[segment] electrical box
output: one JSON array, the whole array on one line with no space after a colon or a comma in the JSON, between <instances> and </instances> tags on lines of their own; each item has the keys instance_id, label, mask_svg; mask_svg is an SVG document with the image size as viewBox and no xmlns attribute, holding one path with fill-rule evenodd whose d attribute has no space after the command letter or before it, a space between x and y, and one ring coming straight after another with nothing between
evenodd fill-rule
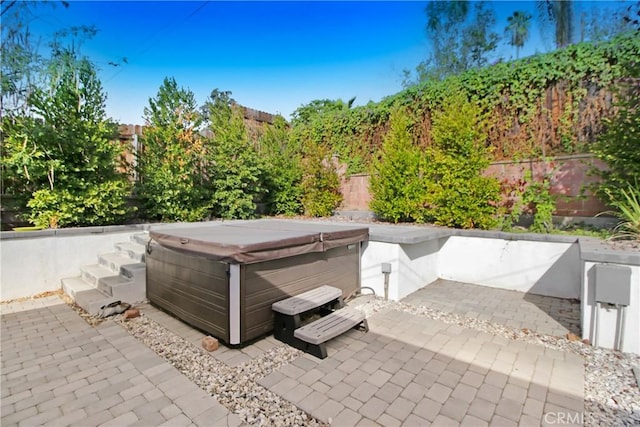
<instances>
[{"instance_id":1,"label":"electrical box","mask_svg":"<svg viewBox=\"0 0 640 427\"><path fill-rule=\"evenodd\" d=\"M595 264L595 298L596 302L605 303L623 306L629 306L631 297L631 268L621 266L602 264Z\"/></svg>"},{"instance_id":2,"label":"electrical box","mask_svg":"<svg viewBox=\"0 0 640 427\"><path fill-rule=\"evenodd\" d=\"M382 273L385 274L391 273L392 267L391 268L391 263L382 263L381 265Z\"/></svg>"}]
</instances>

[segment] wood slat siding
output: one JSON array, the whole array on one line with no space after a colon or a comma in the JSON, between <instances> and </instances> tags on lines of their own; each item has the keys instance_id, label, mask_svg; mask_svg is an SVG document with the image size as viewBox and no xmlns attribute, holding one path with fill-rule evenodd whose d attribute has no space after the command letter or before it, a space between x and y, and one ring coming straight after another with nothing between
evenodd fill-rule
<instances>
[{"instance_id":1,"label":"wood slat siding","mask_svg":"<svg viewBox=\"0 0 640 427\"><path fill-rule=\"evenodd\" d=\"M165 310L186 322L228 343L229 339L229 290L227 270L226 264L205 259L186 255L166 249L158 245L153 245L151 254L147 254L147 297L151 303Z\"/></svg>"}]
</instances>

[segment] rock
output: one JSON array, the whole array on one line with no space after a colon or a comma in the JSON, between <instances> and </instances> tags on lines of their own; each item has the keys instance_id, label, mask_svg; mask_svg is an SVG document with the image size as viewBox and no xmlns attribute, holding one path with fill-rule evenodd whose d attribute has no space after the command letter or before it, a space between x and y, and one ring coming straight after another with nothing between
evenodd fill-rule
<instances>
[{"instance_id":1,"label":"rock","mask_svg":"<svg viewBox=\"0 0 640 427\"><path fill-rule=\"evenodd\" d=\"M209 336L202 338L202 346L206 351L211 352L217 350L219 346L218 340L210 336Z\"/></svg>"},{"instance_id":2,"label":"rock","mask_svg":"<svg viewBox=\"0 0 640 427\"><path fill-rule=\"evenodd\" d=\"M570 341L581 341L581 337L573 333L569 332L568 334L567 332L566 338Z\"/></svg>"},{"instance_id":3,"label":"rock","mask_svg":"<svg viewBox=\"0 0 640 427\"><path fill-rule=\"evenodd\" d=\"M116 314L120 314L126 311L131 308L131 305L125 302L117 301L112 302L112 303L102 306L98 312L97 317L102 318L108 317Z\"/></svg>"},{"instance_id":4,"label":"rock","mask_svg":"<svg viewBox=\"0 0 640 427\"><path fill-rule=\"evenodd\" d=\"M139 309L135 308L131 308L131 309L126 310L123 315L124 319L130 319L135 318L140 316L140 312Z\"/></svg>"},{"instance_id":5,"label":"rock","mask_svg":"<svg viewBox=\"0 0 640 427\"><path fill-rule=\"evenodd\" d=\"M584 339L583 338L582 343L588 346L592 345L591 344L589 339Z\"/></svg>"}]
</instances>

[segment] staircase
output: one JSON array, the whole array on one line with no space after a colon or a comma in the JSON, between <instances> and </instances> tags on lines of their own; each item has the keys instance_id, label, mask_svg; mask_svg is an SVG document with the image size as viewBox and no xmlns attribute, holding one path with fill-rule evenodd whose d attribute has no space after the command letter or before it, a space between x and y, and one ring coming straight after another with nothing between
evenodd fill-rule
<instances>
[{"instance_id":1,"label":"staircase","mask_svg":"<svg viewBox=\"0 0 640 427\"><path fill-rule=\"evenodd\" d=\"M101 307L116 301L126 302L132 304L146 300L146 278L145 255L146 245L149 239L148 233L138 233L131 236L130 241L115 244L116 252L98 255L98 263L81 267L81 272L80 276L62 279L62 287L64 292L73 299L75 303L92 315L97 315Z\"/></svg>"}]
</instances>

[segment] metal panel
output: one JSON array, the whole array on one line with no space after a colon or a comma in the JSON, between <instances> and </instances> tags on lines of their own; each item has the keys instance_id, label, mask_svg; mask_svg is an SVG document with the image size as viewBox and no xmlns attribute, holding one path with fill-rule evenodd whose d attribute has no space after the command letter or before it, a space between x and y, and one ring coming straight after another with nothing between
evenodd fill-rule
<instances>
[{"instance_id":1,"label":"metal panel","mask_svg":"<svg viewBox=\"0 0 640 427\"><path fill-rule=\"evenodd\" d=\"M596 278L595 283L595 300L598 302L627 306L630 304L631 290L631 267L602 264L596 264L595 267Z\"/></svg>"},{"instance_id":2,"label":"metal panel","mask_svg":"<svg viewBox=\"0 0 640 427\"><path fill-rule=\"evenodd\" d=\"M241 306L240 302L241 298L241 282L240 265L236 264L230 264L229 269L229 343L233 345L240 344L241 328Z\"/></svg>"},{"instance_id":3,"label":"metal panel","mask_svg":"<svg viewBox=\"0 0 640 427\"><path fill-rule=\"evenodd\" d=\"M275 302L315 288L322 285L329 285L342 289L344 298L355 292L359 287L359 245L355 244L331 249L323 253L313 253L253 264L243 265L243 280L242 287L243 291L242 306L242 342L250 340L271 332L273 325L273 312L270 306Z\"/></svg>"},{"instance_id":4,"label":"metal panel","mask_svg":"<svg viewBox=\"0 0 640 427\"><path fill-rule=\"evenodd\" d=\"M229 332L229 286L227 270L227 264L187 255L164 248L152 242L151 253L146 257L147 279L147 297L151 303L165 310L186 322L228 343L230 339Z\"/></svg>"}]
</instances>

